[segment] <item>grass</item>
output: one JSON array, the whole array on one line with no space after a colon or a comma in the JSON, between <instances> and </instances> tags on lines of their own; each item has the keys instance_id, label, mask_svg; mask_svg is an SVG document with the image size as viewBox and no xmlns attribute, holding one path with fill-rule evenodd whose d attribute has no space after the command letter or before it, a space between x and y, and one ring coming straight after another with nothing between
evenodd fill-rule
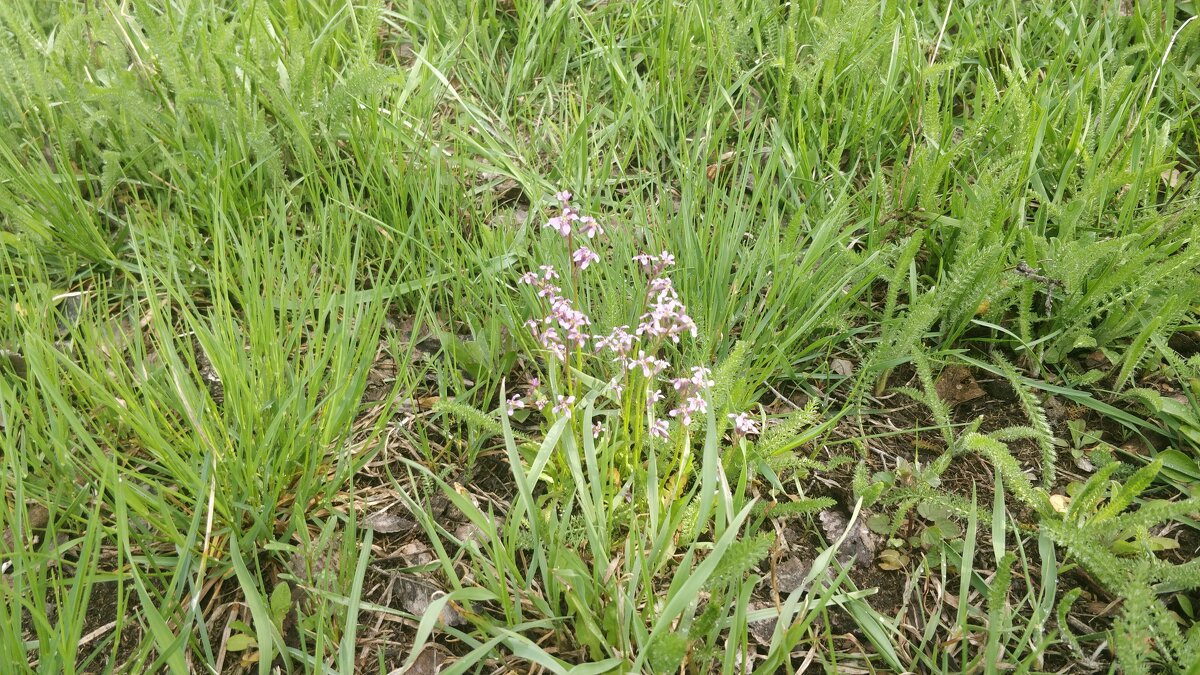
<instances>
[{"instance_id":1,"label":"grass","mask_svg":"<svg viewBox=\"0 0 1200 675\"><path fill-rule=\"evenodd\" d=\"M1196 672L1200 486L1200 23L1195 2L850 3L465 1L459 2L16 0L0 5L0 661L37 672L431 672L435 661L447 672ZM677 258L668 275L698 331L651 347L672 376L710 366L714 383L690 428L667 415L676 395L648 413L671 424L667 439L651 436L641 375L623 395L604 384L620 370L589 351L557 363L523 326L547 310L519 276L546 263L564 272L564 292L600 332L639 321L648 282L631 257L666 250ZM605 226L598 264L571 275L570 248L545 227L560 188ZM726 415L744 412L763 434L737 434ZM537 375L551 404L538 413L527 381ZM558 395L577 397L570 416L550 411ZM510 418L503 409L514 393L527 405Z\"/></svg>"}]
</instances>

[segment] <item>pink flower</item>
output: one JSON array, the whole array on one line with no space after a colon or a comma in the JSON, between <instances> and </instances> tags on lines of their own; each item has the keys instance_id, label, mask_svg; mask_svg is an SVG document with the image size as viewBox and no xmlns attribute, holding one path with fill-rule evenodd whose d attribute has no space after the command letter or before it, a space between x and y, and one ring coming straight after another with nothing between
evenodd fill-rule
<instances>
[{"instance_id":1,"label":"pink flower","mask_svg":"<svg viewBox=\"0 0 1200 675\"><path fill-rule=\"evenodd\" d=\"M704 390L712 387L716 384L711 378L711 372L707 367L694 366L692 369L691 383L698 389Z\"/></svg>"},{"instance_id":2,"label":"pink flower","mask_svg":"<svg viewBox=\"0 0 1200 675\"><path fill-rule=\"evenodd\" d=\"M565 333L567 341L574 342L578 347L582 348L588 336L583 329L592 324L587 315L573 308L569 299L556 295L552 300L551 314L544 319L548 323L557 321L558 325Z\"/></svg>"},{"instance_id":3,"label":"pink flower","mask_svg":"<svg viewBox=\"0 0 1200 675\"><path fill-rule=\"evenodd\" d=\"M661 297L665 294L669 295L673 300L675 293L672 280L667 277L662 277L651 280L648 286L650 294Z\"/></svg>"},{"instance_id":4,"label":"pink flower","mask_svg":"<svg viewBox=\"0 0 1200 675\"><path fill-rule=\"evenodd\" d=\"M552 411L556 414L564 415L570 418L571 412L571 408L576 400L574 396L566 396L558 395L557 400L558 400L557 404L553 406Z\"/></svg>"},{"instance_id":5,"label":"pink flower","mask_svg":"<svg viewBox=\"0 0 1200 675\"><path fill-rule=\"evenodd\" d=\"M668 424L666 420L659 420L652 422L649 426L649 433L652 437L656 437L665 440L669 437L668 428Z\"/></svg>"},{"instance_id":6,"label":"pink flower","mask_svg":"<svg viewBox=\"0 0 1200 675\"><path fill-rule=\"evenodd\" d=\"M615 394L616 398L620 399L623 395L625 385L620 377L615 377L609 382L609 386Z\"/></svg>"},{"instance_id":7,"label":"pink flower","mask_svg":"<svg viewBox=\"0 0 1200 675\"><path fill-rule=\"evenodd\" d=\"M524 284L533 285L537 285L540 281L540 280L537 274L531 271L527 271L520 277L519 282Z\"/></svg>"},{"instance_id":8,"label":"pink flower","mask_svg":"<svg viewBox=\"0 0 1200 675\"><path fill-rule=\"evenodd\" d=\"M669 330L669 334L673 342L679 342L679 335L685 332L689 333L694 338L697 334L697 326L690 318L685 315L678 323Z\"/></svg>"},{"instance_id":9,"label":"pink flower","mask_svg":"<svg viewBox=\"0 0 1200 675\"><path fill-rule=\"evenodd\" d=\"M651 406L662 400L664 398L664 394L658 390L648 391L647 398L647 405Z\"/></svg>"},{"instance_id":10,"label":"pink flower","mask_svg":"<svg viewBox=\"0 0 1200 675\"><path fill-rule=\"evenodd\" d=\"M566 218L562 216L556 216L551 218L543 225L556 231L562 236L568 236L571 230L570 221Z\"/></svg>"},{"instance_id":11,"label":"pink flower","mask_svg":"<svg viewBox=\"0 0 1200 675\"><path fill-rule=\"evenodd\" d=\"M751 419L747 413L741 413L735 414L731 413L727 416L733 421L735 432L739 435L758 435L759 429L755 421Z\"/></svg>"},{"instance_id":12,"label":"pink flower","mask_svg":"<svg viewBox=\"0 0 1200 675\"><path fill-rule=\"evenodd\" d=\"M630 369L641 368L644 376L648 378L652 377L657 374L668 365L665 361L661 361L653 356L648 354L644 351L639 351L638 358L628 360L628 366Z\"/></svg>"},{"instance_id":13,"label":"pink flower","mask_svg":"<svg viewBox=\"0 0 1200 675\"><path fill-rule=\"evenodd\" d=\"M598 421L593 424L592 430L592 434L594 439L599 437L604 430L604 425Z\"/></svg>"},{"instance_id":14,"label":"pink flower","mask_svg":"<svg viewBox=\"0 0 1200 675\"><path fill-rule=\"evenodd\" d=\"M666 268L675 264L675 257L665 250L658 256L643 253L635 256L633 260L641 265L641 266L651 277L656 277L663 272Z\"/></svg>"},{"instance_id":15,"label":"pink flower","mask_svg":"<svg viewBox=\"0 0 1200 675\"><path fill-rule=\"evenodd\" d=\"M585 216L580 219L582 232L590 239L594 238L598 234L604 234L604 228L598 223L596 219L590 216Z\"/></svg>"},{"instance_id":16,"label":"pink flower","mask_svg":"<svg viewBox=\"0 0 1200 675\"><path fill-rule=\"evenodd\" d=\"M699 413L705 413L707 410L707 400L698 394L693 394L687 398L680 406L674 409L670 410L668 414L672 417L679 417L683 426L690 426L692 419L692 415Z\"/></svg>"},{"instance_id":17,"label":"pink flower","mask_svg":"<svg viewBox=\"0 0 1200 675\"><path fill-rule=\"evenodd\" d=\"M582 246L572 254L572 259L575 264L579 265L580 269L586 269L591 263L599 261L600 257L594 252L589 249L585 246Z\"/></svg>"},{"instance_id":18,"label":"pink flower","mask_svg":"<svg viewBox=\"0 0 1200 675\"><path fill-rule=\"evenodd\" d=\"M538 337L541 344L561 361L566 361L566 349L555 327L551 326L545 329Z\"/></svg>"},{"instance_id":19,"label":"pink flower","mask_svg":"<svg viewBox=\"0 0 1200 675\"><path fill-rule=\"evenodd\" d=\"M538 411L542 411L548 402L546 398L540 396L534 400L533 405Z\"/></svg>"},{"instance_id":20,"label":"pink flower","mask_svg":"<svg viewBox=\"0 0 1200 675\"><path fill-rule=\"evenodd\" d=\"M559 274L557 273L552 265L542 265L538 268L543 272L543 281L548 281L560 278Z\"/></svg>"},{"instance_id":21,"label":"pink flower","mask_svg":"<svg viewBox=\"0 0 1200 675\"><path fill-rule=\"evenodd\" d=\"M566 340L569 342L573 342L577 347L582 348L585 343L588 336L577 328L572 327L567 329L566 334Z\"/></svg>"},{"instance_id":22,"label":"pink flower","mask_svg":"<svg viewBox=\"0 0 1200 675\"><path fill-rule=\"evenodd\" d=\"M522 409L526 407L525 403L519 395L515 395L506 401L507 416L512 417L517 409Z\"/></svg>"},{"instance_id":23,"label":"pink flower","mask_svg":"<svg viewBox=\"0 0 1200 675\"><path fill-rule=\"evenodd\" d=\"M629 326L614 327L608 336L592 336L596 339L595 348L598 352L604 349L608 349L619 357L627 356L632 350L634 340L634 336L628 332Z\"/></svg>"},{"instance_id":24,"label":"pink flower","mask_svg":"<svg viewBox=\"0 0 1200 675\"><path fill-rule=\"evenodd\" d=\"M681 303L670 279L666 278L655 278L650 283L647 295L651 298L650 311L643 315L636 332L637 335L649 335L653 337L669 337L674 342L679 342L679 338L684 332L689 333L694 337L697 333L697 326L686 312L686 307Z\"/></svg>"},{"instance_id":25,"label":"pink flower","mask_svg":"<svg viewBox=\"0 0 1200 675\"><path fill-rule=\"evenodd\" d=\"M564 204L568 203L572 199L572 194L570 191L562 190L555 193L555 199Z\"/></svg>"}]
</instances>

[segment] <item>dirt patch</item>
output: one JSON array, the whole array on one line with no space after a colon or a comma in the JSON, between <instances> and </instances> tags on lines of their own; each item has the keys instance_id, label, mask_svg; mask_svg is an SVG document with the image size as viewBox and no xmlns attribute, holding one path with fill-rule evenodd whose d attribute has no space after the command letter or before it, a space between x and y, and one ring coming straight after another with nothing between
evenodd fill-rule
<instances>
[{"instance_id":1,"label":"dirt patch","mask_svg":"<svg viewBox=\"0 0 1200 675\"><path fill-rule=\"evenodd\" d=\"M132 597L132 586L124 588L125 598L120 597L117 581L94 582L89 589L90 593L86 607L82 612L83 625L77 649L78 658L77 663L83 673L102 672L111 666L129 663L142 639L142 631L138 622L120 619L137 615L138 605L136 598ZM45 602L46 616L42 618L52 626L60 625L64 622L76 621L79 617L65 616L52 595L47 595ZM24 639L28 641L38 640L42 638L37 629L37 623L26 609L23 613L22 631ZM37 661L31 661L29 665L37 668Z\"/></svg>"},{"instance_id":2,"label":"dirt patch","mask_svg":"<svg viewBox=\"0 0 1200 675\"><path fill-rule=\"evenodd\" d=\"M130 660L142 638L141 626L136 622L128 621L122 622L118 636L117 626L120 616L135 616L140 605L128 586L125 590L126 595L123 599L119 594L118 584L114 581L98 583L92 586L80 646L80 650L92 650L97 658L96 664L98 672L111 663L123 664Z\"/></svg>"}]
</instances>

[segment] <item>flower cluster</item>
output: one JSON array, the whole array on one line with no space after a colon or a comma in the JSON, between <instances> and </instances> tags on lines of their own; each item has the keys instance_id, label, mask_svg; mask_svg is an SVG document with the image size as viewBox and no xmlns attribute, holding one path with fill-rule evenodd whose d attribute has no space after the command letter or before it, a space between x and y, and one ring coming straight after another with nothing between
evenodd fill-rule
<instances>
[{"instance_id":1,"label":"flower cluster","mask_svg":"<svg viewBox=\"0 0 1200 675\"><path fill-rule=\"evenodd\" d=\"M609 334L596 336L595 348L596 352L607 350L614 354L617 360L624 361L632 350L636 339L634 335L629 332L629 325L614 327Z\"/></svg>"},{"instance_id":2,"label":"flower cluster","mask_svg":"<svg viewBox=\"0 0 1200 675\"><path fill-rule=\"evenodd\" d=\"M643 305L646 309L637 326L620 325L603 334L590 334L591 320L556 283L561 277L552 265L544 265L521 276L519 281L532 287L548 311L542 318L528 320L526 324L536 341L559 361L565 363L570 353L583 350L591 342L591 352L602 356L619 371L608 381L608 389L618 399L623 399L627 387L634 386L645 406L646 428L650 436L665 439L669 436L669 420L656 417L655 408L673 389L675 405L668 413L669 418L676 419L685 427L708 410L707 393L714 384L708 368L692 367L688 376L673 378L664 376L671 364L658 354L666 339L678 344L684 335L696 336L697 328L667 273L675 263L674 255L664 251L658 254L641 253L633 258L647 276L647 290ZM558 211L544 223L565 239L572 262L579 272L601 261L601 256L586 245L571 251L575 237L592 240L605 232L595 218L582 214L571 202L571 192L556 192ZM570 416L576 397L560 395L556 392L541 393L535 380L527 397L515 395L506 401L507 414L511 415L528 404L542 411L548 404L554 416ZM598 422L593 429L594 436L601 434L602 426Z\"/></svg>"},{"instance_id":3,"label":"flower cluster","mask_svg":"<svg viewBox=\"0 0 1200 675\"><path fill-rule=\"evenodd\" d=\"M550 313L539 322L530 318L525 324L542 346L551 352L561 361L566 361L568 343L578 347L583 347L589 336L585 331L591 322L588 316L574 307L572 301L561 293L563 289L549 282L559 276L552 266L544 265L540 276L532 272L527 272L520 278L520 282L536 287L538 297L546 299L550 307Z\"/></svg>"},{"instance_id":4,"label":"flower cluster","mask_svg":"<svg viewBox=\"0 0 1200 675\"><path fill-rule=\"evenodd\" d=\"M654 337L670 337L672 342L678 342L680 335L687 333L694 337L696 336L696 324L688 314L688 308L680 302L670 276L657 276L649 282L649 311L642 315L642 322L637 325L637 335L648 335ZM665 250L660 257L664 258L670 256Z\"/></svg>"},{"instance_id":5,"label":"flower cluster","mask_svg":"<svg viewBox=\"0 0 1200 675\"><path fill-rule=\"evenodd\" d=\"M557 403L552 407L552 412L558 415L564 415L568 417L571 415L572 407L575 403L576 397L572 395L569 396L557 395Z\"/></svg>"},{"instance_id":6,"label":"flower cluster","mask_svg":"<svg viewBox=\"0 0 1200 675\"><path fill-rule=\"evenodd\" d=\"M736 434L744 436L751 435L756 435L760 432L757 423L746 413L741 413L735 414L731 413L727 416L733 423L734 429Z\"/></svg>"},{"instance_id":7,"label":"flower cluster","mask_svg":"<svg viewBox=\"0 0 1200 675\"><path fill-rule=\"evenodd\" d=\"M576 228L590 240L605 233L603 228L594 217L583 215L571 205L572 194L568 191L559 191L554 195L559 204L560 209L559 214L548 219L544 226L554 230L570 241ZM600 257L586 246L581 246L571 254L572 261L582 269L586 269L588 265L599 261Z\"/></svg>"},{"instance_id":8,"label":"flower cluster","mask_svg":"<svg viewBox=\"0 0 1200 675\"><path fill-rule=\"evenodd\" d=\"M671 381L672 386L678 394L679 400L679 405L668 412L669 416L679 418L684 426L690 426L693 414L704 414L707 410L707 400L703 395L715 384L711 379L711 373L708 368L700 367L692 367L692 377L684 378L676 378Z\"/></svg>"}]
</instances>

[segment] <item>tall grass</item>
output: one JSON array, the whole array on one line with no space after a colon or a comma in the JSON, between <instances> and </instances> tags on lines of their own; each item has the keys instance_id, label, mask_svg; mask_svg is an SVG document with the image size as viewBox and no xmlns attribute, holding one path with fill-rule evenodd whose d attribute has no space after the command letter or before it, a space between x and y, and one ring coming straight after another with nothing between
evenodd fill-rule
<instances>
[{"instance_id":1,"label":"tall grass","mask_svg":"<svg viewBox=\"0 0 1200 675\"><path fill-rule=\"evenodd\" d=\"M587 450L577 446L577 490L552 509L538 508L537 475L514 445L419 403L429 397L495 411L502 389L535 366L522 325L534 312L515 282L534 261L568 262L542 226L555 188L572 189L590 212L606 214L614 261L663 248L678 256L676 287L701 330L681 357L715 364L745 343L734 408L766 404L770 423L802 392L827 406L826 419L869 412L896 372L910 361L928 389L940 358L994 350L1022 372L969 356L1013 382L1036 428L1004 439L1034 438L1049 461L1057 447L1032 391L1052 393L1135 429L1157 428L1173 447L1155 496L1177 499L1197 461L1195 360L1167 343L1197 326L1200 25L1193 2L969 3L550 2L474 0L457 2L17 0L0 5L0 531L0 659L49 672L207 670L217 666L352 672L388 659L362 630L368 612L412 623L417 644L452 635L462 673L500 656L565 672L569 664L537 641L550 634L599 664L652 671L651 650L710 655L713 669L733 673L750 620L784 615L763 657L775 667L794 668L793 647L830 668L862 656L835 641L825 612L838 606L870 637L873 663L897 669L966 667L973 660L936 643L942 629L984 634L986 663L1003 653L1033 670L1053 648L1080 650L1051 617L1066 597L1047 571L1063 569L1054 528L1005 536L1006 514L959 500L971 535L949 547L958 563L923 557L913 580L962 574L958 597L977 606L938 615L916 645L824 556L836 584L814 566L808 589L769 611L747 609L758 567L718 589L729 602L712 618L696 599L725 551L738 550L766 521L749 516L754 495L807 500L811 480L747 472L745 485L722 486L723 514L710 540L675 540L688 499L662 513L643 539L615 540L603 507L588 496ZM358 525L357 493L384 488L419 514L426 485L436 486L487 534L485 544L462 542L422 515L451 604L478 607L469 626L452 629L360 598L372 551ZM281 627L270 607L291 555L316 541L338 552L341 573ZM525 517L497 522L452 486L502 449ZM627 306L637 270L622 263L597 274L591 300L614 318ZM1137 408L1115 395L1161 373L1185 394L1177 407ZM966 438L947 413L934 416L947 447L930 478L966 454ZM397 370L380 405L363 400L374 366L386 361ZM642 573L647 566L680 570L662 608ZM566 544L565 512L584 519L587 557ZM1022 631L1002 618L1010 595L1038 625ZM226 650L235 608L255 649ZM975 536L990 520L995 556L980 556ZM437 353L419 363L421 326L430 326ZM1090 374L1077 356L1095 351L1110 365ZM851 374L829 372L833 353L854 361ZM703 620L708 633L665 638ZM381 482L372 462L384 462L395 479ZM913 497L894 491L877 508ZM1013 591L1012 575L1039 587ZM544 561L523 570L528 550Z\"/></svg>"}]
</instances>

